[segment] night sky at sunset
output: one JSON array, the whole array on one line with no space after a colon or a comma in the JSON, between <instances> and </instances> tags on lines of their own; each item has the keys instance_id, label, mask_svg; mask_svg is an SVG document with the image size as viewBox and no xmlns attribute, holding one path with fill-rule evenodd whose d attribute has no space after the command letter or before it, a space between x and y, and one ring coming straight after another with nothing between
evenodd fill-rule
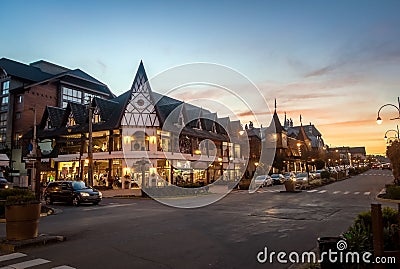
<instances>
[{"instance_id":1,"label":"night sky at sunset","mask_svg":"<svg viewBox=\"0 0 400 269\"><path fill-rule=\"evenodd\" d=\"M129 89L140 60L144 62L148 76L152 77L169 68L186 63L199 62L217 63L234 69L243 74L256 85L264 96L271 111L277 98L277 110L283 122L284 112L298 125L301 113L304 124L314 123L321 132L326 143L331 146L366 146L367 154L385 154L384 134L387 129L395 129L400 120L389 121L399 113L393 106L382 109L383 124L378 126L375 122L379 107L387 103L397 104L397 98L400 94L400 1L213 1L116 1L40 1L2 1L0 19L2 31L0 46L0 56L26 63L42 59L70 68L80 68L106 84L117 95ZM253 111L265 119L265 126L270 110L255 101L252 105ZM246 110L237 109L235 112L244 124L253 119ZM181 99L203 97L202 91L193 92L189 91L179 93ZM229 98L209 91L207 97L229 102Z\"/></svg>"}]
</instances>

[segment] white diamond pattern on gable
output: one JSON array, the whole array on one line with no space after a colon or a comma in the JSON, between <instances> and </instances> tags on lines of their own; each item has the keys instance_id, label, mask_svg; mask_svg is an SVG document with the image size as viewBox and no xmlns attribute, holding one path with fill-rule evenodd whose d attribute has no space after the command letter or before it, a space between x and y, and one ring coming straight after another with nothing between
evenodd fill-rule
<instances>
[{"instance_id":1,"label":"white diamond pattern on gable","mask_svg":"<svg viewBox=\"0 0 400 269\"><path fill-rule=\"evenodd\" d=\"M144 127L155 127L159 126L159 122L158 117L156 111L154 102L151 96L152 92L151 88L148 82L147 76L144 69L143 63L141 62L132 85L131 92L131 96L130 100L125 109L121 124L125 126Z\"/></svg>"}]
</instances>

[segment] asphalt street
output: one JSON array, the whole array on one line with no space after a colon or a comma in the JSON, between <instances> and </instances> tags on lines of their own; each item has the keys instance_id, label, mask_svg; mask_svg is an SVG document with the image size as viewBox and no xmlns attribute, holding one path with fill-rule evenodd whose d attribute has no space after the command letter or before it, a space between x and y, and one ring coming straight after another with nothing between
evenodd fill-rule
<instances>
[{"instance_id":1,"label":"asphalt street","mask_svg":"<svg viewBox=\"0 0 400 269\"><path fill-rule=\"evenodd\" d=\"M59 204L54 206L59 213L40 219L40 233L67 236L67 241L60 243L25 249L20 252L27 256L2 260L0 254L0 266L4 266L37 260L39 262L34 268L102 268L288 268L291 264L281 264L277 262L260 264L257 260L257 254L266 247L270 251L303 252L317 248L317 238L321 236L337 236L349 227L358 213L369 209L370 205L386 183L392 181L391 170L370 170L366 173L313 190L296 193L281 193L283 186L266 187L250 195L247 191L234 191L221 200L211 205L194 209L180 209L164 205L149 199L122 199L106 198L99 206L86 205L75 207ZM5 236L5 224L0 224L0 235Z\"/></svg>"}]
</instances>

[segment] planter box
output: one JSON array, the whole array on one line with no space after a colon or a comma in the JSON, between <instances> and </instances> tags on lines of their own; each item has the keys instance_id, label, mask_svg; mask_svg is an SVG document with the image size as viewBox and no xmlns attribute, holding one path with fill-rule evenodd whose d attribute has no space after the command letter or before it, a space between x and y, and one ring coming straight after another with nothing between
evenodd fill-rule
<instances>
[{"instance_id":1,"label":"planter box","mask_svg":"<svg viewBox=\"0 0 400 269\"><path fill-rule=\"evenodd\" d=\"M284 182L284 184L286 191L290 192L294 192L295 190L295 182L293 181L288 180Z\"/></svg>"},{"instance_id":2,"label":"planter box","mask_svg":"<svg viewBox=\"0 0 400 269\"><path fill-rule=\"evenodd\" d=\"M41 208L41 203L33 203L35 204L11 205L6 206L5 216L6 218L6 236L7 240L22 240L36 238L38 235L38 224L40 216Z\"/></svg>"}]
</instances>

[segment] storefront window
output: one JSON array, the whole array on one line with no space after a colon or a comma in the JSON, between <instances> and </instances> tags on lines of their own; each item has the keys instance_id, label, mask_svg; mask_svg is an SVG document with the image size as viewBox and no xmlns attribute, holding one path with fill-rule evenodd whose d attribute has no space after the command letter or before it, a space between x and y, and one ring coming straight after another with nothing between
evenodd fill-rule
<instances>
[{"instance_id":1,"label":"storefront window","mask_svg":"<svg viewBox=\"0 0 400 269\"><path fill-rule=\"evenodd\" d=\"M240 150L240 146L239 144L235 144L234 147L235 148L234 152L234 156L235 158L239 158L241 157Z\"/></svg>"},{"instance_id":2,"label":"storefront window","mask_svg":"<svg viewBox=\"0 0 400 269\"><path fill-rule=\"evenodd\" d=\"M159 130L157 131L158 141L158 151L169 152L171 152L172 145L171 144L171 133Z\"/></svg>"},{"instance_id":3,"label":"storefront window","mask_svg":"<svg viewBox=\"0 0 400 269\"><path fill-rule=\"evenodd\" d=\"M131 146L131 151L149 151L149 140L150 140L148 135L142 131L139 131L132 135Z\"/></svg>"}]
</instances>

